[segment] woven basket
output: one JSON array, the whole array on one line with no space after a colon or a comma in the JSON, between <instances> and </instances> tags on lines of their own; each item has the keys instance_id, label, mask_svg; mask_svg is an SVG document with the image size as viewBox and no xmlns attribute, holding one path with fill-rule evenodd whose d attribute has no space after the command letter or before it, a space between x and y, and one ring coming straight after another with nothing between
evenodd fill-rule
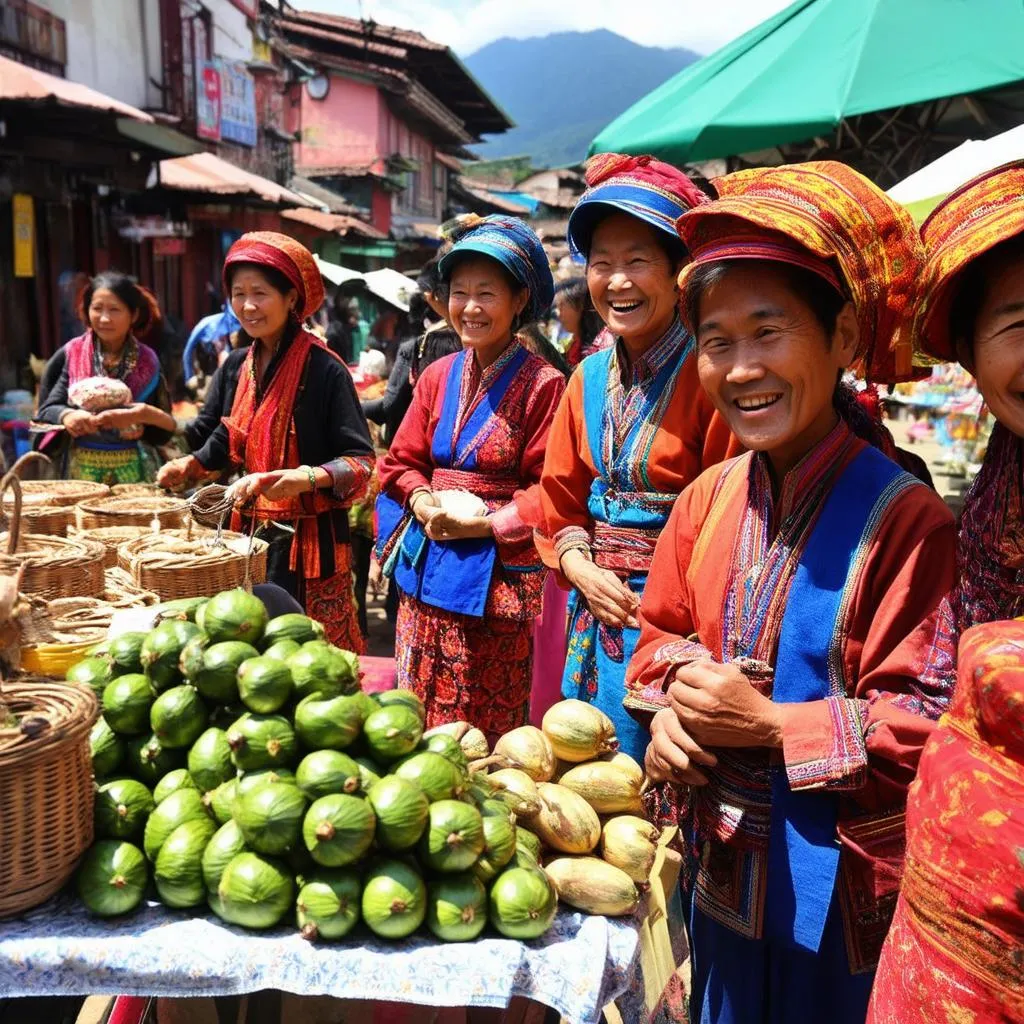
<instances>
[{"instance_id":1,"label":"woven basket","mask_svg":"<svg viewBox=\"0 0 1024 1024\"><path fill-rule=\"evenodd\" d=\"M76 520L75 506L70 505L27 505L22 507L22 527L28 533L36 535L66 536L69 527L73 526ZM27 486L23 481L22 486Z\"/></svg>"},{"instance_id":2,"label":"woven basket","mask_svg":"<svg viewBox=\"0 0 1024 1024\"><path fill-rule=\"evenodd\" d=\"M88 688L64 682L27 680L0 684L0 697L22 722L27 718L42 718L50 725L34 739L17 729L0 730L0 917L20 914L46 901L64 885L93 839L93 778L88 734L99 713L97 698Z\"/></svg>"},{"instance_id":3,"label":"woven basket","mask_svg":"<svg viewBox=\"0 0 1024 1024\"><path fill-rule=\"evenodd\" d=\"M82 480L30 480L21 482L24 506L44 505L53 506L73 506L82 501L101 499L110 495L110 488L105 484ZM5 504L13 500L5 496Z\"/></svg>"},{"instance_id":4,"label":"woven basket","mask_svg":"<svg viewBox=\"0 0 1024 1024\"><path fill-rule=\"evenodd\" d=\"M77 507L77 527L79 531L111 526L136 526L149 527L155 518L161 530L185 527L188 517L188 506L185 500L177 498L146 495L136 495L116 498L112 497L80 503Z\"/></svg>"},{"instance_id":5,"label":"woven basket","mask_svg":"<svg viewBox=\"0 0 1024 1024\"><path fill-rule=\"evenodd\" d=\"M118 549L123 544L153 531L147 526L107 526L79 531L75 530L74 537L100 542L105 547L104 565L106 569L118 567Z\"/></svg>"},{"instance_id":6,"label":"woven basket","mask_svg":"<svg viewBox=\"0 0 1024 1024\"><path fill-rule=\"evenodd\" d=\"M164 496L165 493L159 485L152 483L133 483L129 484L116 484L111 487L111 496L116 497L124 497L144 495L157 496Z\"/></svg>"},{"instance_id":7,"label":"woven basket","mask_svg":"<svg viewBox=\"0 0 1024 1024\"><path fill-rule=\"evenodd\" d=\"M215 546L212 533L201 535L173 531L166 533L148 535L122 545L118 557L139 586L158 594L163 601L187 597L213 596L221 591L241 587L249 588L266 580L268 546L265 541L226 531L221 535L222 541L231 547Z\"/></svg>"},{"instance_id":8,"label":"woven basket","mask_svg":"<svg viewBox=\"0 0 1024 1024\"><path fill-rule=\"evenodd\" d=\"M9 532L0 535L0 544L6 543L6 551L0 555L0 573L15 574L23 564L24 572L21 588L23 593L48 599L72 596L100 597L104 593L103 560L106 551L99 542L21 533L21 483L11 471L0 482L0 494L12 489L15 494Z\"/></svg>"}]
</instances>

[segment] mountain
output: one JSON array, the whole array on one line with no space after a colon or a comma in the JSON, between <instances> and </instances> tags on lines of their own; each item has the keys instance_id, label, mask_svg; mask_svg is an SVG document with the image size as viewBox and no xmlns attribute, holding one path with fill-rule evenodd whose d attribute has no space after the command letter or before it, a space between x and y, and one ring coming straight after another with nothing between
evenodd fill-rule
<instances>
[{"instance_id":1,"label":"mountain","mask_svg":"<svg viewBox=\"0 0 1024 1024\"><path fill-rule=\"evenodd\" d=\"M503 135L491 137L477 151L483 160L521 154L533 155L535 167L559 166L581 161L596 134L629 106L701 56L684 48L667 49L642 46L605 29L588 32L565 32L527 39L500 38L463 59L467 67L518 125Z\"/></svg>"}]
</instances>

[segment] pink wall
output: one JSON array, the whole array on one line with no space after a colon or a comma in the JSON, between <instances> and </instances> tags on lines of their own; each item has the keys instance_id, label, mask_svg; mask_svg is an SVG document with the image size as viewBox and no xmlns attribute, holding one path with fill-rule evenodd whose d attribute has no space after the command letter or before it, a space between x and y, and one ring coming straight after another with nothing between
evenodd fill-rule
<instances>
[{"instance_id":1,"label":"pink wall","mask_svg":"<svg viewBox=\"0 0 1024 1024\"><path fill-rule=\"evenodd\" d=\"M383 104L376 86L333 75L327 98L320 101L312 100L304 87L297 87L298 103L292 102L290 130L301 130L301 141L296 150L296 165L302 168L322 168L372 163L387 153L379 148Z\"/></svg>"}]
</instances>

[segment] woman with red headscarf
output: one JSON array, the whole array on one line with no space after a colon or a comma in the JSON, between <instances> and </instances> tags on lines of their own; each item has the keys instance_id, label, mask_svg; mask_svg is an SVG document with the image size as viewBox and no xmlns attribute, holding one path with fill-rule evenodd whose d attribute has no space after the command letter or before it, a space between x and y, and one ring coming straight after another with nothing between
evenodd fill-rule
<instances>
[{"instance_id":1,"label":"woman with red headscarf","mask_svg":"<svg viewBox=\"0 0 1024 1024\"><path fill-rule=\"evenodd\" d=\"M164 486L181 486L206 472L236 465L246 473L233 487L236 506L233 527L247 530L256 524L259 535L269 542L268 577L302 602L310 615L324 622L330 642L360 653L363 649L353 597L347 506L364 494L373 465L373 450L349 370L302 323L322 305L324 294L320 273L310 252L290 237L269 231L246 234L229 249L224 266L224 284L234 311L252 345L230 354L224 372L239 379L230 412L198 452L166 465L157 479Z\"/></svg>"}]
</instances>

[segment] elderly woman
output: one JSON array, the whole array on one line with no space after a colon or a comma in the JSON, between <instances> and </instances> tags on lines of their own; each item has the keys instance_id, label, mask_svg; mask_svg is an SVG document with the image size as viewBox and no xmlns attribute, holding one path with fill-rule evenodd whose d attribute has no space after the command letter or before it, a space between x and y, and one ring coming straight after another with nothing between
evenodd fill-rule
<instances>
[{"instance_id":1,"label":"elderly woman","mask_svg":"<svg viewBox=\"0 0 1024 1024\"><path fill-rule=\"evenodd\" d=\"M323 284L312 254L292 238L273 232L244 234L226 254L223 283L250 346L232 351L221 369L227 378L238 377L230 412L196 453L165 465L157 481L167 487L181 486L208 471L237 466L246 474L232 487L237 504L233 525L240 529L256 528L270 544L267 577L297 598L309 614L324 623L330 641L356 653L363 650L353 595L347 507L364 493L373 467L373 451L350 374L344 365L303 324L323 303Z\"/></svg>"},{"instance_id":2,"label":"elderly woman","mask_svg":"<svg viewBox=\"0 0 1024 1024\"><path fill-rule=\"evenodd\" d=\"M533 543L533 529L540 522L538 484L552 417L564 386L560 373L524 349L515 332L549 306L554 285L543 248L534 233L519 219L497 216L465 220L439 267L449 289L449 318L465 349L429 365L416 384L411 405L379 469L382 495L378 502L378 558L401 591L396 634L399 686L414 690L425 702L428 726L459 720L471 721L492 738L526 722L531 680L533 618L540 612L545 572ZM458 499L471 508L456 509L451 502Z\"/></svg>"},{"instance_id":3,"label":"elderly woman","mask_svg":"<svg viewBox=\"0 0 1024 1024\"><path fill-rule=\"evenodd\" d=\"M996 422L982 467L964 502L957 541L958 579L937 634L931 671L950 672L958 655L958 682L950 711L925 749L907 811L907 860L894 923L881 958L869 1018L875 1024L946 1024L951 1020L1004 1022L1024 1020L1024 906L1021 901L1024 840L1024 626L1007 620L1024 615L1024 253L1024 162L1016 162L974 179L940 204L921 228L927 251L923 348L936 359L957 360L972 372Z\"/></svg>"},{"instance_id":4,"label":"elderly woman","mask_svg":"<svg viewBox=\"0 0 1024 1024\"><path fill-rule=\"evenodd\" d=\"M588 187L571 216L567 233L573 251L587 258L587 283L594 306L616 339L614 346L587 357L571 379L551 430L559 442L549 447L541 482L546 536L540 542L545 561L571 586L569 644L562 685L562 695L595 703L615 721L621 748L641 761L650 736L622 710L625 671L638 637L636 613L657 539L678 494L703 470L738 450L697 380L693 340L679 319L676 277L686 257L674 226L678 218L708 200L681 171L648 157L637 158L606 154L592 160L587 173Z\"/></svg>"},{"instance_id":5,"label":"elderly woman","mask_svg":"<svg viewBox=\"0 0 1024 1024\"><path fill-rule=\"evenodd\" d=\"M158 445L169 441L175 429L168 390L155 351L137 340L136 334L144 334L160 321L160 311L154 296L126 274L108 270L92 279L86 286L79 303L80 316L89 326L86 333L69 341L54 356L47 368L47 376L57 378L37 413L40 421L63 426L69 439L62 475L110 484L139 482L151 478L156 466L148 466L143 444ZM99 378L109 378L123 383L131 394L130 406L91 411L74 402L77 384Z\"/></svg>"},{"instance_id":6,"label":"elderly woman","mask_svg":"<svg viewBox=\"0 0 1024 1024\"><path fill-rule=\"evenodd\" d=\"M631 710L653 717L648 775L681 786L695 871L691 919L694 1019L711 1024L787 1023L821 1016L845 1024L863 1022L876 960L895 900L904 841L902 813L919 754L950 696L943 683L922 675L938 608L953 579L953 519L939 497L879 451L873 426L841 382L843 371L857 363L871 380L894 380L910 373L908 308L920 265L920 244L909 215L850 167L824 162L733 174L715 182L721 198L682 217L678 229L693 259L681 277L685 318L695 335L700 382L748 453L705 472L680 497L658 544L641 608L641 640L629 670Z\"/></svg>"}]
</instances>

